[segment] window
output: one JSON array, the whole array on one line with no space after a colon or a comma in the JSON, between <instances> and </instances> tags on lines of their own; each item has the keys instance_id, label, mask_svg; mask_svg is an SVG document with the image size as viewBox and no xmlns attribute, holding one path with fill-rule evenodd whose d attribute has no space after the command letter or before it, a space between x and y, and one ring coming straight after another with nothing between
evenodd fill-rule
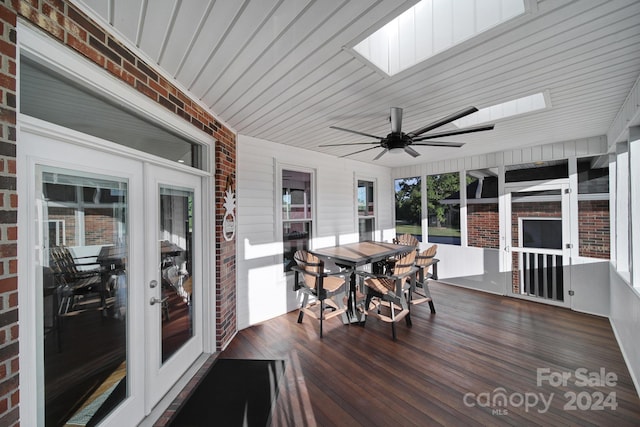
<instances>
[{"instance_id":1,"label":"window","mask_svg":"<svg viewBox=\"0 0 640 427\"><path fill-rule=\"evenodd\" d=\"M428 242L435 243L461 245L460 216L460 185L459 173L447 173L427 176L427 198L428 220Z\"/></svg>"},{"instance_id":2,"label":"window","mask_svg":"<svg viewBox=\"0 0 640 427\"><path fill-rule=\"evenodd\" d=\"M186 139L160 123L153 122L128 109L124 105L104 99L100 96L62 76L44 69L27 58L21 57L20 78L20 109L22 113L132 148L199 169L206 169L206 154L203 146Z\"/></svg>"},{"instance_id":3,"label":"window","mask_svg":"<svg viewBox=\"0 0 640 427\"><path fill-rule=\"evenodd\" d=\"M473 3L450 0L423 0L390 21L380 29L355 46L354 50L388 75L393 75L495 27L525 12L525 2L521 0L503 0L478 3L477 7Z\"/></svg>"},{"instance_id":4,"label":"window","mask_svg":"<svg viewBox=\"0 0 640 427\"><path fill-rule=\"evenodd\" d=\"M308 172L304 172L291 170L282 170L282 214L284 266L285 272L291 270L291 267L294 263L293 257L296 251L302 249L308 250L311 237L313 212L311 188L312 186L312 174Z\"/></svg>"},{"instance_id":5,"label":"window","mask_svg":"<svg viewBox=\"0 0 640 427\"><path fill-rule=\"evenodd\" d=\"M629 177L630 176L628 143L618 143L616 149L616 187L616 212L617 216L616 221L616 258L617 256L616 265L617 272L627 279L630 279L630 244L629 207L630 194Z\"/></svg>"},{"instance_id":6,"label":"window","mask_svg":"<svg viewBox=\"0 0 640 427\"><path fill-rule=\"evenodd\" d=\"M499 249L500 228L498 204L498 181L497 170L489 169L468 171L466 176L467 214L467 226L468 246L484 248Z\"/></svg>"},{"instance_id":7,"label":"window","mask_svg":"<svg viewBox=\"0 0 640 427\"><path fill-rule=\"evenodd\" d=\"M421 223L422 219L421 192L421 177L408 178L396 179L394 184L395 192L395 226L397 235L405 234L412 234L422 242L422 230Z\"/></svg>"},{"instance_id":8,"label":"window","mask_svg":"<svg viewBox=\"0 0 640 427\"><path fill-rule=\"evenodd\" d=\"M539 161L532 163L517 165L510 165L506 167L505 178L506 183L518 182L543 181L557 179L568 178L568 160L562 160L560 161Z\"/></svg>"},{"instance_id":9,"label":"window","mask_svg":"<svg viewBox=\"0 0 640 427\"><path fill-rule=\"evenodd\" d=\"M578 176L578 221L579 243L579 256L584 257L610 259L610 225L609 202L609 179L608 156L579 159L577 164Z\"/></svg>"},{"instance_id":10,"label":"window","mask_svg":"<svg viewBox=\"0 0 640 427\"><path fill-rule=\"evenodd\" d=\"M359 241L374 240L375 220L374 191L374 182L361 180L357 180L357 195L358 217Z\"/></svg>"},{"instance_id":11,"label":"window","mask_svg":"<svg viewBox=\"0 0 640 427\"><path fill-rule=\"evenodd\" d=\"M520 224L519 231L522 240L521 246L527 248L558 249L562 249L562 219L548 218L529 218L519 217Z\"/></svg>"},{"instance_id":12,"label":"window","mask_svg":"<svg viewBox=\"0 0 640 427\"><path fill-rule=\"evenodd\" d=\"M638 231L638 217L640 205L640 187L638 184L640 181L638 170L640 166L640 126L634 126L629 128L629 135L628 152L629 158L628 169L629 187L628 198L629 210L628 212L630 224L637 224L631 227L628 233L629 239L629 263L632 274L630 282L637 290L640 289L640 234Z\"/></svg>"},{"instance_id":13,"label":"window","mask_svg":"<svg viewBox=\"0 0 640 427\"><path fill-rule=\"evenodd\" d=\"M472 114L456 120L451 123L459 128L463 128L478 125L482 123L494 122L501 119L517 116L548 108L549 102L549 92L542 92L515 99L483 108Z\"/></svg>"},{"instance_id":14,"label":"window","mask_svg":"<svg viewBox=\"0 0 640 427\"><path fill-rule=\"evenodd\" d=\"M50 245L61 246L66 246L65 233L65 220L48 220L49 239Z\"/></svg>"}]
</instances>

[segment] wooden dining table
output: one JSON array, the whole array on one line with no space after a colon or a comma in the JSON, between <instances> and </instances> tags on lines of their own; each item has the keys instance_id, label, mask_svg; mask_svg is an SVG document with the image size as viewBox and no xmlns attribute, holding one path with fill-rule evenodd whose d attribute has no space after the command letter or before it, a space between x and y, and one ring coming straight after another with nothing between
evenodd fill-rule
<instances>
[{"instance_id":1,"label":"wooden dining table","mask_svg":"<svg viewBox=\"0 0 640 427\"><path fill-rule=\"evenodd\" d=\"M311 250L310 252L321 258L331 261L338 266L351 268L350 283L348 301L348 309L349 315L342 318L345 323L361 322L360 316L358 316L355 309L357 285L356 280L356 269L362 265L372 264L375 272L375 264L395 255L409 252L416 249L414 246L402 245L385 242L368 241L364 241Z\"/></svg>"}]
</instances>

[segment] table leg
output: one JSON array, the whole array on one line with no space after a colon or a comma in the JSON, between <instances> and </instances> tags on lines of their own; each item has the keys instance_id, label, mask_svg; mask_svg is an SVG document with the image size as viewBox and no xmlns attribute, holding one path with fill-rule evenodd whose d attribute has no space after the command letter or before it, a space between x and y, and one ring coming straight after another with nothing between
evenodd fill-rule
<instances>
[{"instance_id":1,"label":"table leg","mask_svg":"<svg viewBox=\"0 0 640 427\"><path fill-rule=\"evenodd\" d=\"M351 273L349 287L347 306L347 311L343 315L343 323L345 324L362 323L364 314L358 311L356 307L357 297L357 279L355 271Z\"/></svg>"}]
</instances>

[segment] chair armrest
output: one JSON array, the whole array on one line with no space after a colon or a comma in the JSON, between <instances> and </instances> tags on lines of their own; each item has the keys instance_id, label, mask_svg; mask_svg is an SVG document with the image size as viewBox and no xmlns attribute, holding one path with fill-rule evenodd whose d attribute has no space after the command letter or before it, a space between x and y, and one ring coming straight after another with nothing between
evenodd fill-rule
<instances>
[{"instance_id":1,"label":"chair armrest","mask_svg":"<svg viewBox=\"0 0 640 427\"><path fill-rule=\"evenodd\" d=\"M295 271L297 273L309 275L317 277L325 276L327 275L323 273L311 272L305 270L296 265L295 265L291 267L291 270Z\"/></svg>"},{"instance_id":2,"label":"chair armrest","mask_svg":"<svg viewBox=\"0 0 640 427\"><path fill-rule=\"evenodd\" d=\"M372 278L388 278L391 277L385 274L378 274L365 271L361 270L355 270L355 274L358 276L362 277L363 279Z\"/></svg>"},{"instance_id":3,"label":"chair armrest","mask_svg":"<svg viewBox=\"0 0 640 427\"><path fill-rule=\"evenodd\" d=\"M418 266L412 266L410 270L404 273L396 275L390 275L386 277L388 277L394 279L403 279L410 276L415 275L419 270Z\"/></svg>"}]
</instances>

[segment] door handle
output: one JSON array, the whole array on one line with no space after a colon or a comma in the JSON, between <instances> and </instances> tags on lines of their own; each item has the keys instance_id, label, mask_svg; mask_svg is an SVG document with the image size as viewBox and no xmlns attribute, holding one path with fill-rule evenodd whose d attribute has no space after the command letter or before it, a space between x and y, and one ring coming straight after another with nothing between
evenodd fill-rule
<instances>
[{"instance_id":1,"label":"door handle","mask_svg":"<svg viewBox=\"0 0 640 427\"><path fill-rule=\"evenodd\" d=\"M157 299L159 298L152 297L150 300L150 305L154 305L158 303L162 303L163 302L162 299Z\"/></svg>"}]
</instances>

